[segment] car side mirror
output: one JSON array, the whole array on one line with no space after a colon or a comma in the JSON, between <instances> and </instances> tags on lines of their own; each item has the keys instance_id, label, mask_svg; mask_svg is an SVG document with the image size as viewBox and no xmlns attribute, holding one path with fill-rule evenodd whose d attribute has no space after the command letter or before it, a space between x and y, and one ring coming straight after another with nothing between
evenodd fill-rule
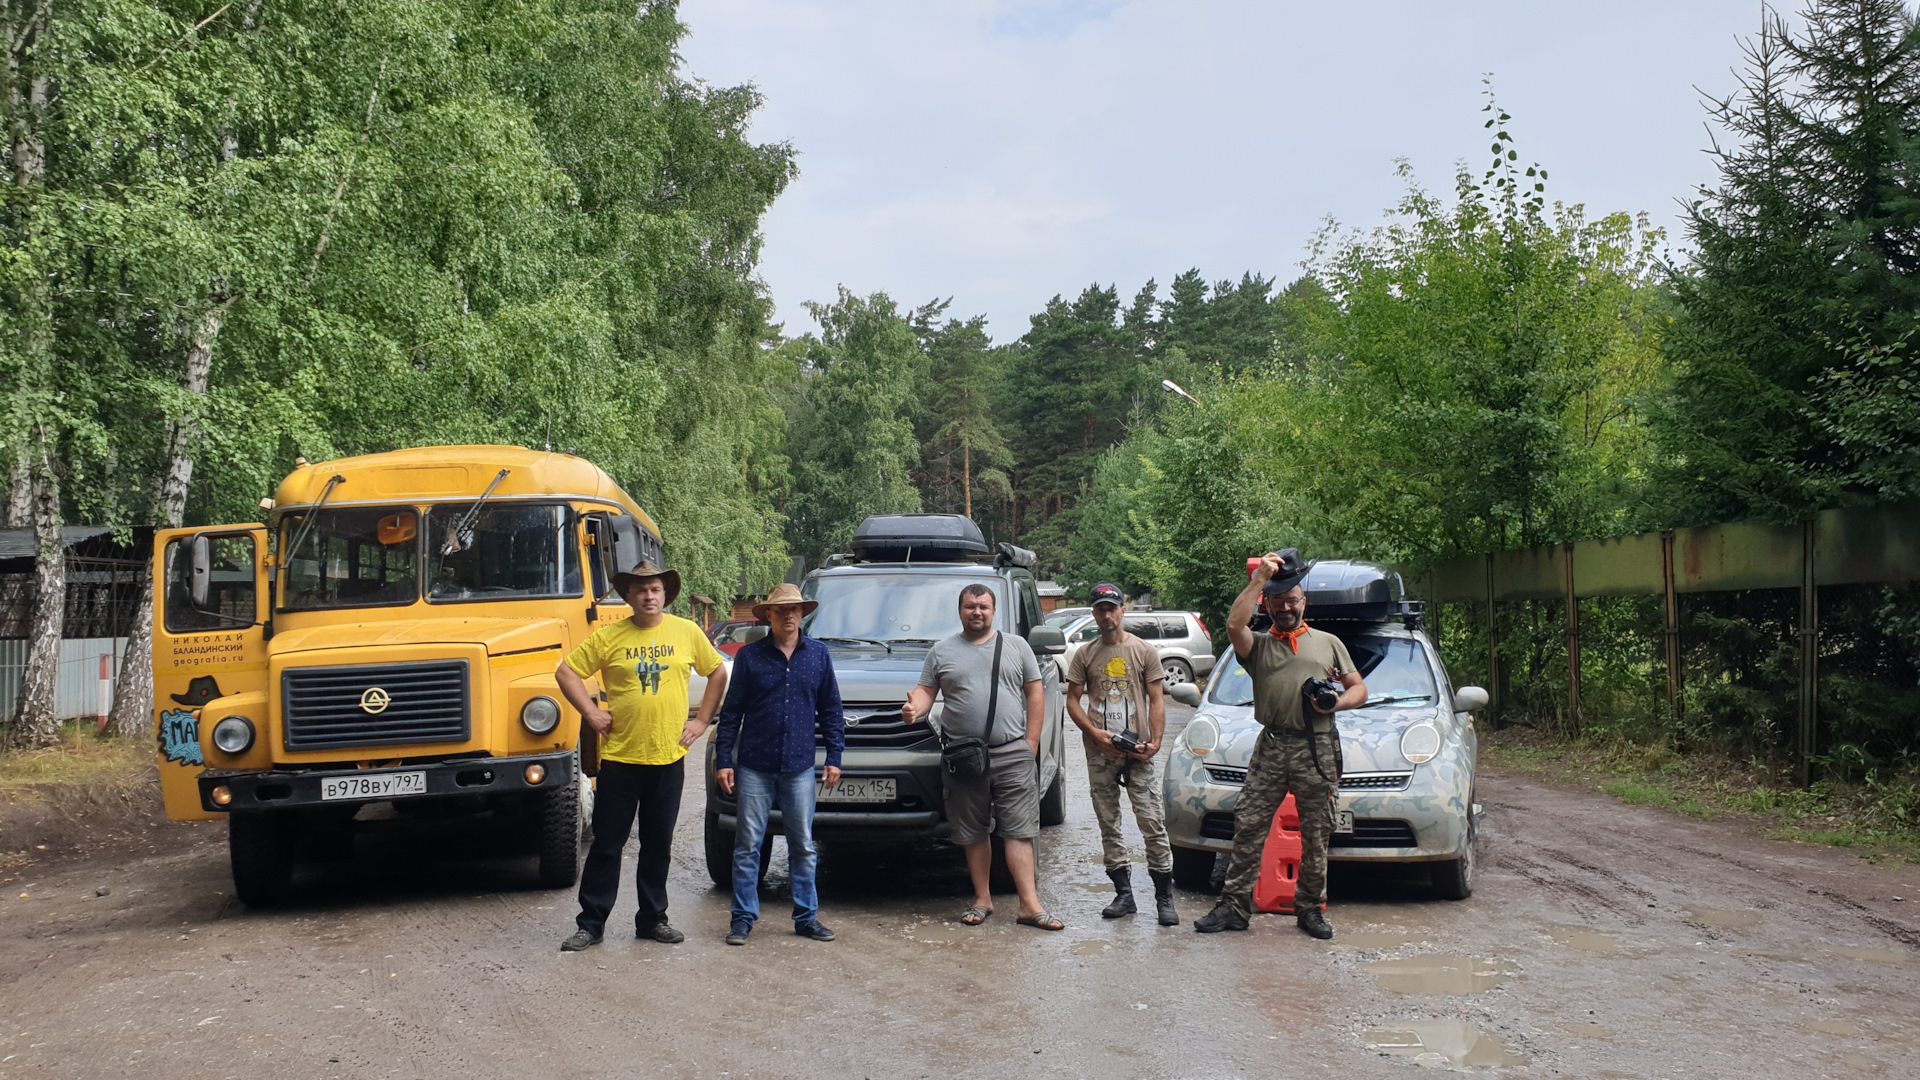
<instances>
[{"instance_id":1,"label":"car side mirror","mask_svg":"<svg viewBox=\"0 0 1920 1080\"><path fill-rule=\"evenodd\" d=\"M1199 689L1194 683L1182 683L1166 689L1166 695L1179 703L1196 708L1201 704L1201 694Z\"/></svg>"},{"instance_id":2,"label":"car side mirror","mask_svg":"<svg viewBox=\"0 0 1920 1080\"><path fill-rule=\"evenodd\" d=\"M188 588L191 605L196 609L206 610L210 600L211 552L210 539L204 535L195 535L190 542L190 571Z\"/></svg>"},{"instance_id":3,"label":"car side mirror","mask_svg":"<svg viewBox=\"0 0 1920 1080\"><path fill-rule=\"evenodd\" d=\"M1031 628L1026 635L1026 639L1036 654L1044 655L1057 655L1065 651L1066 645L1064 633L1056 627L1042 625Z\"/></svg>"},{"instance_id":4,"label":"car side mirror","mask_svg":"<svg viewBox=\"0 0 1920 1080\"><path fill-rule=\"evenodd\" d=\"M1488 692L1483 688L1475 686L1466 686L1454 691L1454 708L1456 712L1475 712L1485 708L1490 700Z\"/></svg>"}]
</instances>

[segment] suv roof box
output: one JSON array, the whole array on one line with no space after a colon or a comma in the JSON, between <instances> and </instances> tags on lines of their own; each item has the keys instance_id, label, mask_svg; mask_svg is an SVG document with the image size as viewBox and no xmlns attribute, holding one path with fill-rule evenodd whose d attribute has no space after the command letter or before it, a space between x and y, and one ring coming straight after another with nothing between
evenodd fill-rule
<instances>
[{"instance_id":1,"label":"suv roof box","mask_svg":"<svg viewBox=\"0 0 1920 1080\"><path fill-rule=\"evenodd\" d=\"M977 525L966 516L950 514L900 514L868 517L858 525L853 540L854 554L858 560L872 562L927 561L961 562L976 556L990 556L991 551Z\"/></svg>"},{"instance_id":2,"label":"suv roof box","mask_svg":"<svg viewBox=\"0 0 1920 1080\"><path fill-rule=\"evenodd\" d=\"M1307 600L1308 621L1377 621L1400 620L1408 615L1403 603L1404 591L1400 574L1391 567L1374 563L1345 560L1325 560L1312 563L1302 584Z\"/></svg>"}]
</instances>

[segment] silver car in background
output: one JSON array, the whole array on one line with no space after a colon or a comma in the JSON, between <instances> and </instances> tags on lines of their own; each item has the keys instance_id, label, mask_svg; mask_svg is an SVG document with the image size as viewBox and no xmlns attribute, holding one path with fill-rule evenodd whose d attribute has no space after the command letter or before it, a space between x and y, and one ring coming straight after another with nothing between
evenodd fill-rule
<instances>
[{"instance_id":1,"label":"silver car in background","mask_svg":"<svg viewBox=\"0 0 1920 1080\"><path fill-rule=\"evenodd\" d=\"M1430 881L1440 897L1462 900L1472 892L1474 848L1481 811L1474 790L1477 738L1472 713L1488 701L1479 687L1454 688L1431 641L1419 628L1418 612L1399 600L1399 577L1392 569L1357 563L1319 564L1309 571L1308 623L1341 636L1369 689L1367 705L1337 714L1344 764L1329 858L1336 861L1430 863ZM1217 853L1232 851L1235 805L1260 728L1252 713L1252 681L1229 648L1223 653L1202 699L1192 688L1178 695L1199 708L1175 742L1166 767L1165 804L1176 878L1184 887L1211 890ZM1355 621L1315 618L1314 576L1324 568L1350 577L1375 574L1392 584L1394 619Z\"/></svg>"},{"instance_id":2,"label":"silver car in background","mask_svg":"<svg viewBox=\"0 0 1920 1080\"><path fill-rule=\"evenodd\" d=\"M1161 658L1167 688L1192 683L1212 672L1215 664L1213 642L1198 613L1178 611L1130 611L1124 614L1123 627L1126 632L1152 645ZM1099 630L1089 614L1066 625L1067 651L1062 661L1068 665L1078 648L1098 638Z\"/></svg>"}]
</instances>

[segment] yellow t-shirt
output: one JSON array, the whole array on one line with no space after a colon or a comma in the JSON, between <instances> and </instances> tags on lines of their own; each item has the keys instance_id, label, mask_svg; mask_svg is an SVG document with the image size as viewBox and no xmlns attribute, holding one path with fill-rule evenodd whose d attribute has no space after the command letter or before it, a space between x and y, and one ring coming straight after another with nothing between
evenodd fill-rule
<instances>
[{"instance_id":1,"label":"yellow t-shirt","mask_svg":"<svg viewBox=\"0 0 1920 1080\"><path fill-rule=\"evenodd\" d=\"M691 670L707 676L722 664L722 658L696 623L667 613L657 627L640 628L629 618L599 628L567 657L568 666L583 678L599 675L607 694L613 727L599 750L602 759L631 764L660 765L676 762L687 752L678 742L689 712L688 690Z\"/></svg>"}]
</instances>

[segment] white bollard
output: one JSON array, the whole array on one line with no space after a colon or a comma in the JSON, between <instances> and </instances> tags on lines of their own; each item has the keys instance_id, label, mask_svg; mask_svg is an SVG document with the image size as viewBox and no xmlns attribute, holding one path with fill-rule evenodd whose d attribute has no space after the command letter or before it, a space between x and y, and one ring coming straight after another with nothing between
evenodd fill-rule
<instances>
[{"instance_id":1,"label":"white bollard","mask_svg":"<svg viewBox=\"0 0 1920 1080\"><path fill-rule=\"evenodd\" d=\"M112 653L102 653L99 658L98 704L97 717L97 733L105 734L111 710L112 694Z\"/></svg>"}]
</instances>

